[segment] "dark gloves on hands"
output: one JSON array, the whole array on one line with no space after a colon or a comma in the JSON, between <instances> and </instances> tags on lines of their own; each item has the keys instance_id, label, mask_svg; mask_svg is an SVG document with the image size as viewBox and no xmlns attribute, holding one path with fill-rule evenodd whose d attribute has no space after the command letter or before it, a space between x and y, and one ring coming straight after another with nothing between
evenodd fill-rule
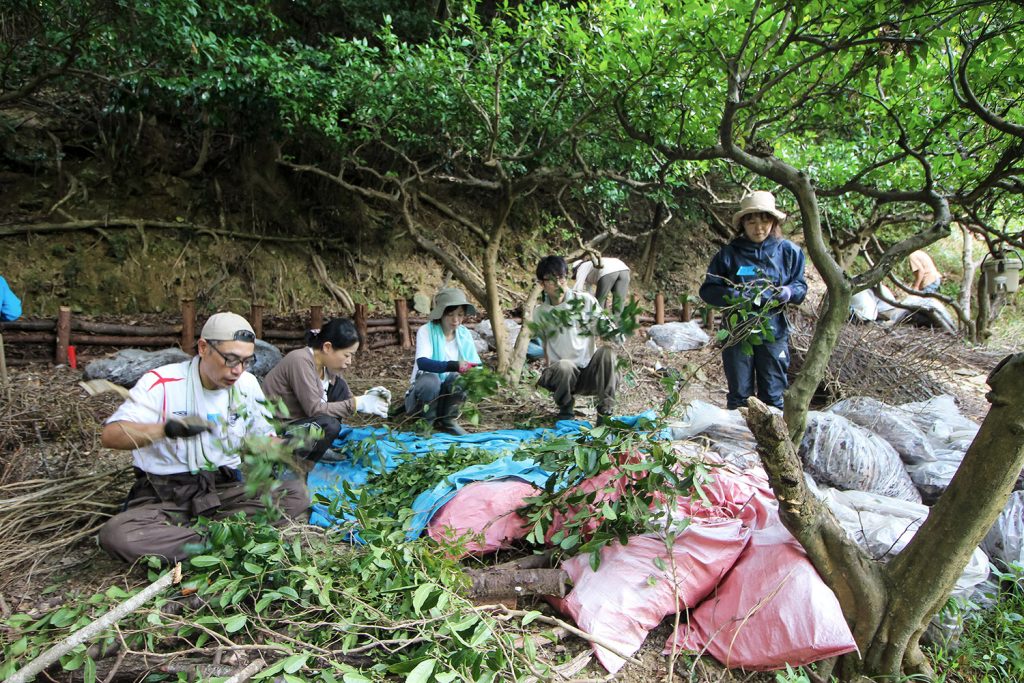
<instances>
[{"instance_id":1,"label":"dark gloves on hands","mask_svg":"<svg viewBox=\"0 0 1024 683\"><path fill-rule=\"evenodd\" d=\"M166 421L164 425L164 432L167 438L190 438L211 430L214 425L207 420L195 415L190 415L183 418L171 418Z\"/></svg>"}]
</instances>

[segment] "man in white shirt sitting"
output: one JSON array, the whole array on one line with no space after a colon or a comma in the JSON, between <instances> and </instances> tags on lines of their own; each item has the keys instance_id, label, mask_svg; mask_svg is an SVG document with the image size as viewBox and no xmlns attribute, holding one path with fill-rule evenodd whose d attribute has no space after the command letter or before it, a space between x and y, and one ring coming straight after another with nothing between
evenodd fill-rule
<instances>
[{"instance_id":1,"label":"man in white shirt sitting","mask_svg":"<svg viewBox=\"0 0 1024 683\"><path fill-rule=\"evenodd\" d=\"M197 516L218 520L244 510L248 515L265 509L259 495L248 495L241 477L238 450L245 436L275 436L263 404L264 396L256 377L246 371L255 363L255 335L249 323L240 315L225 312L212 315L202 328L195 358L147 372L133 387L128 398L106 422L100 438L106 448L132 451L136 479L123 511L106 522L99 534L100 545L112 556L130 563L144 556L157 556L172 564L187 556L191 547L201 545L204 539L194 527ZM281 480L273 494L276 504L287 517L303 521L308 519L309 494L300 479Z\"/></svg>"},{"instance_id":2,"label":"man in white shirt sitting","mask_svg":"<svg viewBox=\"0 0 1024 683\"><path fill-rule=\"evenodd\" d=\"M534 327L543 344L547 366L538 380L538 385L552 391L559 410L558 419L574 419L575 395L593 395L598 398L598 418L609 416L613 410L617 380L615 351L607 346L597 347L596 324L602 312L597 300L587 292L567 288L568 267L564 258L557 256L546 256L537 265L536 276L543 289L542 301L534 311Z\"/></svg>"}]
</instances>

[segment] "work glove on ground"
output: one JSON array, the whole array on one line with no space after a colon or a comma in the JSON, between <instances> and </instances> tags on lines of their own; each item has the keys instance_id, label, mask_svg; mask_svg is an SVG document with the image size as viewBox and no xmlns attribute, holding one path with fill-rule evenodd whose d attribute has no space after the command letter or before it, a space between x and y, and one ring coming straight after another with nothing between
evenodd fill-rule
<instances>
[{"instance_id":1,"label":"work glove on ground","mask_svg":"<svg viewBox=\"0 0 1024 683\"><path fill-rule=\"evenodd\" d=\"M199 416L194 415L190 415L183 418L170 418L164 424L164 432L166 437L174 439L185 438L190 438L211 430L214 426L213 423Z\"/></svg>"}]
</instances>

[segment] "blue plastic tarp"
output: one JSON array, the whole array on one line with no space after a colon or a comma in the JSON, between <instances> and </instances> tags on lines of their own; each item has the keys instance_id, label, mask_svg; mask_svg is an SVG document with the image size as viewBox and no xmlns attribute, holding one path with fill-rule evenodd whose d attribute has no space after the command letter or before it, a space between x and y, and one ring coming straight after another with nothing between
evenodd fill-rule
<instances>
[{"instance_id":1,"label":"blue plastic tarp","mask_svg":"<svg viewBox=\"0 0 1024 683\"><path fill-rule=\"evenodd\" d=\"M334 449L346 456L346 460L338 462L320 462L309 474L307 482L311 494L319 494L332 501L344 497L343 483L355 488L363 486L373 475L391 471L408 458L449 450L453 445L497 452L514 451L523 444L541 439L573 437L584 427L591 427L588 421L564 420L556 423L555 429L541 428L529 430L498 430L458 436L437 433L427 436L403 432L394 432L384 428L345 428L334 443ZM470 466L452 474L431 488L419 494L413 504L414 515L408 524L407 537L412 540L420 535L432 516L464 486L472 482L515 477L543 487L550 474L530 460L515 460L509 455L487 464ZM331 514L327 504L314 503L310 523L324 527L330 527L354 520L351 512L343 511L339 517ZM652 420L655 416L651 410L637 415L617 417L624 425L634 427L640 419Z\"/></svg>"}]
</instances>

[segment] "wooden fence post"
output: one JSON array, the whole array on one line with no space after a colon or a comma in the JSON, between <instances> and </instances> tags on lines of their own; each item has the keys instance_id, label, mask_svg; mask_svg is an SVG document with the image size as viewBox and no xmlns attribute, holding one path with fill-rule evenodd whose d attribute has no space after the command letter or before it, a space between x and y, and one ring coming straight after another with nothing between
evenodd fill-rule
<instances>
[{"instance_id":1,"label":"wooden fence post","mask_svg":"<svg viewBox=\"0 0 1024 683\"><path fill-rule=\"evenodd\" d=\"M361 349L367 348L368 336L367 313L367 308L366 304L356 303L354 313L354 321L361 344Z\"/></svg>"},{"instance_id":2,"label":"wooden fence post","mask_svg":"<svg viewBox=\"0 0 1024 683\"><path fill-rule=\"evenodd\" d=\"M195 347L195 307L193 299L181 299L181 314L182 320L180 345L183 351L190 355L194 355Z\"/></svg>"},{"instance_id":3,"label":"wooden fence post","mask_svg":"<svg viewBox=\"0 0 1024 683\"><path fill-rule=\"evenodd\" d=\"M309 329L320 329L323 325L323 319L322 306L318 305L310 306L309 321Z\"/></svg>"},{"instance_id":4,"label":"wooden fence post","mask_svg":"<svg viewBox=\"0 0 1024 683\"><path fill-rule=\"evenodd\" d=\"M395 299L395 317L398 336L401 348L406 349L411 347L411 334L408 321L408 304L406 298Z\"/></svg>"},{"instance_id":5,"label":"wooden fence post","mask_svg":"<svg viewBox=\"0 0 1024 683\"><path fill-rule=\"evenodd\" d=\"M687 293L683 295L681 317L682 322L690 322L692 315L691 304L689 295Z\"/></svg>"},{"instance_id":6,"label":"wooden fence post","mask_svg":"<svg viewBox=\"0 0 1024 683\"><path fill-rule=\"evenodd\" d=\"M254 331L256 338L262 339L263 335L263 306L258 304L251 304L250 315L249 321Z\"/></svg>"},{"instance_id":7,"label":"wooden fence post","mask_svg":"<svg viewBox=\"0 0 1024 683\"><path fill-rule=\"evenodd\" d=\"M68 347L70 343L71 319L71 308L66 306L60 306L59 311L56 329L56 343L55 364L59 365L68 363Z\"/></svg>"},{"instance_id":8,"label":"wooden fence post","mask_svg":"<svg viewBox=\"0 0 1024 683\"><path fill-rule=\"evenodd\" d=\"M657 292L655 299L655 324L661 325L665 323L665 302L663 292Z\"/></svg>"}]
</instances>

